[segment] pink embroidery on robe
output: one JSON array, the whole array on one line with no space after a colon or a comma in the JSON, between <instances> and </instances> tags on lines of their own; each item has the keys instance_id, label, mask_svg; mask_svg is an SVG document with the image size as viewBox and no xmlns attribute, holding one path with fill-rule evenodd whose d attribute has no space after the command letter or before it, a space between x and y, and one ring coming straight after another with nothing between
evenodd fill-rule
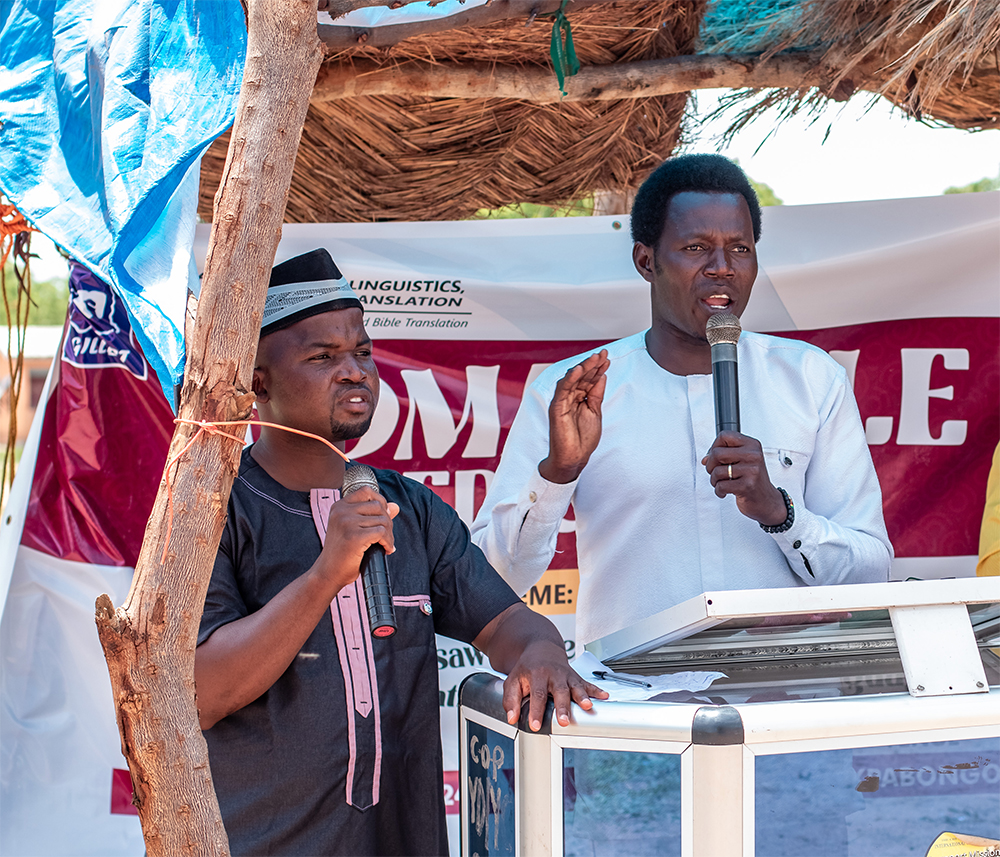
<instances>
[{"instance_id":1,"label":"pink embroidery on robe","mask_svg":"<svg viewBox=\"0 0 1000 857\"><path fill-rule=\"evenodd\" d=\"M348 730L349 758L346 786L346 802L363 810L379 801L380 774L382 753L381 726L377 679L366 607L360 578L339 591L331 606L331 616L341 667L345 682ZM374 712L374 729L375 751L371 803L364 803L361 797L356 804L353 792L358 759L355 712L365 719ZM330 509L339 498L339 491L331 489L313 489L310 493L310 504L313 518L321 543L325 544L326 532Z\"/></svg>"}]
</instances>

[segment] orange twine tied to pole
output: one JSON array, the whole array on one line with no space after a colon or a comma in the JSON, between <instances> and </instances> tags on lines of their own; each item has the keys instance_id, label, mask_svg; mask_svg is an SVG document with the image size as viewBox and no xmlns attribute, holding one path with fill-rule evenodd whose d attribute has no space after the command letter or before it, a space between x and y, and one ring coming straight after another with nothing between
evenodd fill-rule
<instances>
[{"instance_id":1,"label":"orange twine tied to pole","mask_svg":"<svg viewBox=\"0 0 1000 857\"><path fill-rule=\"evenodd\" d=\"M166 465L166 483L168 494L167 530L161 563L165 562L172 529L173 516L172 469L186 452L190 449L203 433L210 435L219 435L240 442L241 446L246 444L246 439L219 429L223 426L241 426L257 425L279 429L320 441L343 458L346 463L350 463L351 459L333 444L324 438L311 433L278 424L255 419L228 421L211 421L176 418L173 423L198 426L198 430L178 453Z\"/></svg>"},{"instance_id":2,"label":"orange twine tied to pole","mask_svg":"<svg viewBox=\"0 0 1000 857\"><path fill-rule=\"evenodd\" d=\"M2 506L8 485L12 485L16 468L14 456L18 431L17 420L24 368L24 344L31 301L30 246L31 232L36 231L17 208L0 194L0 289L2 293L3 307L8 326L7 345L7 361L9 376L8 404L9 408L7 441L0 476L0 506ZM13 272L18 284L14 295L8 294L7 264L13 255Z\"/></svg>"},{"instance_id":3,"label":"orange twine tied to pole","mask_svg":"<svg viewBox=\"0 0 1000 857\"><path fill-rule=\"evenodd\" d=\"M0 253L2 257L0 261L0 267L5 265L15 245L13 237L21 233L38 231L28 223L25 217L13 204L0 202Z\"/></svg>"}]
</instances>

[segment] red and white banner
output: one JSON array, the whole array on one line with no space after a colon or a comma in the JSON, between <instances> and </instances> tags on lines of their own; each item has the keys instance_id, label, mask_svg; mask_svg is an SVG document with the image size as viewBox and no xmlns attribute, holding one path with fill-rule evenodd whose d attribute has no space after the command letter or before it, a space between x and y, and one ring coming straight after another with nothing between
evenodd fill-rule
<instances>
[{"instance_id":1,"label":"red and white banner","mask_svg":"<svg viewBox=\"0 0 1000 857\"><path fill-rule=\"evenodd\" d=\"M173 430L173 414L131 331L124 306L109 287L81 266L74 265L70 277L70 304L64 336L22 460L3 535L7 550L0 550L10 579L0 631L0 647L4 654L0 679L2 762L0 776L0 853L7 855L141 855L145 849L131 798L131 781L121 752L108 673L94 624L94 601L104 592L118 605L125 600ZM23 520L23 532L15 527L14 515ZM18 533L20 545L9 548Z\"/></svg>"},{"instance_id":2,"label":"red and white banner","mask_svg":"<svg viewBox=\"0 0 1000 857\"><path fill-rule=\"evenodd\" d=\"M93 600L103 591L122 602L165 455L173 418L153 378L136 365L131 339L93 283L84 283L48 401L34 481L27 451L0 539L0 595L7 594L2 623L0 851L5 854L142 854L137 820L124 815L128 795L107 674L93 622ZM1000 193L906 200L765 209L760 274L743 321L745 328L803 338L830 351L852 378L883 492L887 525L896 550L894 578L973 575L987 474L1000 431ZM482 500L526 384L548 364L642 329L649 324L648 287L633 270L627 218L603 217L422 224L285 225L278 261L319 246L326 246L364 301L382 379L382 398L371 430L353 452L372 464L398 470L427 483L470 521ZM458 811L457 687L466 674L485 665L473 647L440 638L438 652L446 799L451 813ZM527 597L532 606L552 616L574 653L573 612L577 582L572 520L565 521L554 566ZM208 227L198 227L202 256ZM452 843L457 848L457 818L453 815Z\"/></svg>"}]
</instances>

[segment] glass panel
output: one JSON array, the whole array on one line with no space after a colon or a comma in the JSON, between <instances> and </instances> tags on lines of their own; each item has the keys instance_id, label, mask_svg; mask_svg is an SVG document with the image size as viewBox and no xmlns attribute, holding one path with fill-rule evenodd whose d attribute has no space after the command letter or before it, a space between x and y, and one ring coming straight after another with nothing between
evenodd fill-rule
<instances>
[{"instance_id":1,"label":"glass panel","mask_svg":"<svg viewBox=\"0 0 1000 857\"><path fill-rule=\"evenodd\" d=\"M841 750L757 757L755 767L756 854L771 857L860 857L894 855L926 855L933 842L945 831L1000 841L1000 738L981 739Z\"/></svg>"},{"instance_id":2,"label":"glass panel","mask_svg":"<svg viewBox=\"0 0 1000 857\"><path fill-rule=\"evenodd\" d=\"M692 669L715 669L724 664L759 661L762 657L778 660L808 659L855 654L896 654L896 645L888 610L877 610L816 614L805 616L746 617L734 618L647 652L606 660L618 668L628 665L653 667L684 663ZM967 605L974 633L980 645L994 644L1000 632L1000 602Z\"/></svg>"},{"instance_id":3,"label":"glass panel","mask_svg":"<svg viewBox=\"0 0 1000 857\"><path fill-rule=\"evenodd\" d=\"M607 661L620 671L651 675L682 669L723 671L726 675L700 696L700 700L724 704L741 704L787 700L906 693L906 683L887 609L846 613L817 614L806 624L780 624L790 618L768 619L746 617L730 621L643 654ZM989 686L1000 685L1000 603L967 605ZM697 701L690 698L662 697L662 701Z\"/></svg>"},{"instance_id":4,"label":"glass panel","mask_svg":"<svg viewBox=\"0 0 1000 857\"><path fill-rule=\"evenodd\" d=\"M514 741L472 721L467 722L468 743L465 762L468 815L466 835L469 844L468 853L482 857L489 855L513 855L515 851L515 833L514 770L515 760Z\"/></svg>"},{"instance_id":5,"label":"glass panel","mask_svg":"<svg viewBox=\"0 0 1000 857\"><path fill-rule=\"evenodd\" d=\"M583 749L565 749L563 755L564 777L564 857L632 857L681 855L681 811L680 757L676 755Z\"/></svg>"}]
</instances>

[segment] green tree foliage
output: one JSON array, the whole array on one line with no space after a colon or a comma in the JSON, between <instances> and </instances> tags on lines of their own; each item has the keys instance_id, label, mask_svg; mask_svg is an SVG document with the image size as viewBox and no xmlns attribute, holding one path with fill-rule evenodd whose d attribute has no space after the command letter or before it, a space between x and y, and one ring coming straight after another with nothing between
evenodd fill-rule
<instances>
[{"instance_id":1,"label":"green tree foliage","mask_svg":"<svg viewBox=\"0 0 1000 857\"><path fill-rule=\"evenodd\" d=\"M777 196L773 189L765 183L754 181L751 177L750 182L756 193L761 206L778 206L783 205L783 200Z\"/></svg>"},{"instance_id":2,"label":"green tree foliage","mask_svg":"<svg viewBox=\"0 0 1000 857\"><path fill-rule=\"evenodd\" d=\"M594 197L590 197L559 207L553 207L529 203L512 204L495 210L483 209L476 213L475 219L502 219L577 216L589 216L593 214L594 206ZM783 201L769 185L750 179L762 206L782 205Z\"/></svg>"},{"instance_id":3,"label":"green tree foliage","mask_svg":"<svg viewBox=\"0 0 1000 857\"><path fill-rule=\"evenodd\" d=\"M770 186L765 183L756 181L752 177L747 176L751 185L756 193L761 206L770 206L783 205L783 200L777 196L775 192ZM734 159L735 165L740 165L739 159Z\"/></svg>"},{"instance_id":4,"label":"green tree foliage","mask_svg":"<svg viewBox=\"0 0 1000 857\"><path fill-rule=\"evenodd\" d=\"M953 194L982 192L1000 190L1000 174L994 178L985 177L979 180L963 186L953 186L949 187L942 192L945 194Z\"/></svg>"},{"instance_id":5,"label":"green tree foliage","mask_svg":"<svg viewBox=\"0 0 1000 857\"><path fill-rule=\"evenodd\" d=\"M475 219L504 219L576 216L592 216L595 201L591 197L564 206L554 207L530 203L522 203L509 205L498 209L482 209L476 213Z\"/></svg>"},{"instance_id":6,"label":"green tree foliage","mask_svg":"<svg viewBox=\"0 0 1000 857\"><path fill-rule=\"evenodd\" d=\"M27 322L31 325L62 325L65 319L68 300L68 285L66 280L53 279L49 280L33 280L31 286L31 304L28 310ZM12 266L8 264L4 272L7 300L13 312L17 294L18 284ZM10 325L5 304L0 306L0 312L6 325Z\"/></svg>"}]
</instances>

